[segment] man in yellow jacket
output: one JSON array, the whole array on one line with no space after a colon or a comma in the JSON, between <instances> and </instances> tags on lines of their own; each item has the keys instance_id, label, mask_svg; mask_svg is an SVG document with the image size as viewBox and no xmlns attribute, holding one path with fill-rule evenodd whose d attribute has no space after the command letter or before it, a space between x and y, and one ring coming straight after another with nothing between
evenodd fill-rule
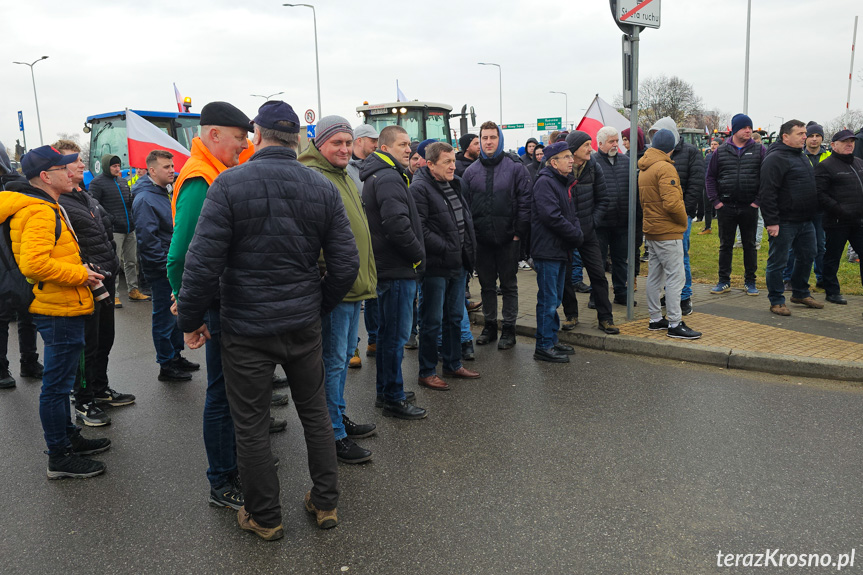
<instances>
[{"instance_id":1,"label":"man in yellow jacket","mask_svg":"<svg viewBox=\"0 0 863 575\"><path fill-rule=\"evenodd\" d=\"M85 440L72 422L69 397L84 346L84 318L94 312L94 301L90 288L100 286L103 276L82 262L76 237L58 201L60 195L74 190L71 175L66 166L77 160L78 154L63 155L50 146L41 146L24 155L21 160L24 175L28 181L10 184L5 192L0 192L0 222L8 222L12 250L20 272L33 286L33 300L29 308L44 343L44 372L39 411L49 455L48 479L93 477L106 471L103 463L83 457L107 450L111 443L108 439Z\"/></svg>"}]
</instances>

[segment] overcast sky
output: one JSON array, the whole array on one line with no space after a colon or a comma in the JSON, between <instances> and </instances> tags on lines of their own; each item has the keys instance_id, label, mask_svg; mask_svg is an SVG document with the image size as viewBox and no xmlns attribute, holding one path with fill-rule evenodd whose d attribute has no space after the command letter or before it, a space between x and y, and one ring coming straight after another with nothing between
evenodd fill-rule
<instances>
[{"instance_id":1,"label":"overcast sky","mask_svg":"<svg viewBox=\"0 0 863 575\"><path fill-rule=\"evenodd\" d=\"M176 110L172 82L193 101L193 112L214 99L232 102L252 117L263 100L249 95L278 93L299 112L317 107L312 11L307 8L285 8L280 1L152 0L145 2L87 0L63 5L47 0L0 0L3 24L0 99L0 141L11 147L19 136L16 111L23 110L29 146L38 145L38 130L29 68L11 63L49 56L35 70L45 144L51 143L59 132L79 132L87 116L121 109ZM502 65L503 123L534 123L538 117L564 116L564 97L548 90L568 92L570 121L577 122L597 92L610 104L621 90L621 35L604 0L574 0L552 3L507 0L462 2L443 0L424 2L310 0L317 8L323 114L341 114L357 125L356 105L394 101L397 78L407 98L475 107L479 121L499 118L497 69L476 62L494 62ZM855 14L863 13L861 0L753 0L749 108L755 126L778 128L780 117L825 122L844 112ZM662 0L662 26L642 32L640 76L677 75L691 83L707 107L733 113L742 111L747 0ZM857 56L850 107L863 109L863 57ZM535 134L525 130L506 132L508 148Z\"/></svg>"}]
</instances>

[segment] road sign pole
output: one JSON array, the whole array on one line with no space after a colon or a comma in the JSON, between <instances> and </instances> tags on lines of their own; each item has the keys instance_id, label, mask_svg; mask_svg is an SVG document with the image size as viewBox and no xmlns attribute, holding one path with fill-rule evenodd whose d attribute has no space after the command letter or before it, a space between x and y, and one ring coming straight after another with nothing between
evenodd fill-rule
<instances>
[{"instance_id":1,"label":"road sign pole","mask_svg":"<svg viewBox=\"0 0 863 575\"><path fill-rule=\"evenodd\" d=\"M631 322L634 318L634 294L636 246L636 205L638 201L637 188L638 134L638 69L639 47L639 26L632 26L631 41L632 64L631 70L632 103L630 111L630 126L629 201L628 225L627 300L627 320Z\"/></svg>"}]
</instances>

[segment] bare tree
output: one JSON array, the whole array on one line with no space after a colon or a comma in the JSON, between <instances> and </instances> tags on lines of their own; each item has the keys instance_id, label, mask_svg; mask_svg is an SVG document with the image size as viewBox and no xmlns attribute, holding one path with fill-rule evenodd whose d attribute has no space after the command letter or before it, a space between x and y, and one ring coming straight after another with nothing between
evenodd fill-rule
<instances>
[{"instance_id":1,"label":"bare tree","mask_svg":"<svg viewBox=\"0 0 863 575\"><path fill-rule=\"evenodd\" d=\"M80 134L76 132L76 133L61 132L57 134L57 138L71 140L80 146L81 150L81 156L85 163L89 162L90 147L89 138L82 143Z\"/></svg>"},{"instance_id":2,"label":"bare tree","mask_svg":"<svg viewBox=\"0 0 863 575\"><path fill-rule=\"evenodd\" d=\"M676 76L669 77L663 75L644 79L639 85L638 104L639 124L645 131L662 117L670 117L680 126L687 118L702 115L702 99L696 95L693 86ZM629 109L623 111L622 100L620 93L614 100L614 104L625 116L629 117Z\"/></svg>"},{"instance_id":3,"label":"bare tree","mask_svg":"<svg viewBox=\"0 0 863 575\"><path fill-rule=\"evenodd\" d=\"M859 109L855 109L837 116L823 125L824 131L825 141L829 141L835 133L843 129L849 129L853 131L863 128L863 110Z\"/></svg>"}]
</instances>

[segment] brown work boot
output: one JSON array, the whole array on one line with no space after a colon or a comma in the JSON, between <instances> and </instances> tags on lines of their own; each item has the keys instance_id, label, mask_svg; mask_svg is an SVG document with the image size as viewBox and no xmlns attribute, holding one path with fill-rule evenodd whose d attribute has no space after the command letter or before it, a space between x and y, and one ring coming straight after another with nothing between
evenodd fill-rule
<instances>
[{"instance_id":1,"label":"brown work boot","mask_svg":"<svg viewBox=\"0 0 863 575\"><path fill-rule=\"evenodd\" d=\"M770 311L775 314L782 316L790 316L791 312L790 311L785 304L781 304L777 305L770 305Z\"/></svg>"},{"instance_id":2,"label":"brown work boot","mask_svg":"<svg viewBox=\"0 0 863 575\"><path fill-rule=\"evenodd\" d=\"M704 235L713 233L711 228L707 228L698 233L698 235Z\"/></svg>"},{"instance_id":3,"label":"brown work boot","mask_svg":"<svg viewBox=\"0 0 863 575\"><path fill-rule=\"evenodd\" d=\"M451 389L446 382L441 379L435 374L432 375L427 377L418 377L418 383L422 386L433 390L442 391L446 391Z\"/></svg>"},{"instance_id":4,"label":"brown work boot","mask_svg":"<svg viewBox=\"0 0 863 575\"><path fill-rule=\"evenodd\" d=\"M310 491L305 494L304 502L306 510L311 514L315 515L318 527L322 529L329 529L338 525L339 521L337 515L337 509L327 510L318 510L311 501L311 495Z\"/></svg>"},{"instance_id":5,"label":"brown work boot","mask_svg":"<svg viewBox=\"0 0 863 575\"><path fill-rule=\"evenodd\" d=\"M369 357L375 357L376 355L376 344L368 344L366 352L366 356Z\"/></svg>"},{"instance_id":6,"label":"brown work boot","mask_svg":"<svg viewBox=\"0 0 863 575\"><path fill-rule=\"evenodd\" d=\"M263 527L256 523L249 513L245 509L243 505L238 512L238 523L241 529L254 533L263 539L269 541L277 540L283 538L283 527L281 524L273 528L269 528Z\"/></svg>"},{"instance_id":7,"label":"brown work boot","mask_svg":"<svg viewBox=\"0 0 863 575\"><path fill-rule=\"evenodd\" d=\"M573 329L578 323L578 317L572 317L570 318L566 318L561 324L560 329L564 331L569 331Z\"/></svg>"},{"instance_id":8,"label":"brown work boot","mask_svg":"<svg viewBox=\"0 0 863 575\"><path fill-rule=\"evenodd\" d=\"M129 297L130 301L150 301L151 299L150 297L142 293L136 288L129 291Z\"/></svg>"},{"instance_id":9,"label":"brown work boot","mask_svg":"<svg viewBox=\"0 0 863 575\"><path fill-rule=\"evenodd\" d=\"M362 368L362 361L359 355L358 347L356 348L354 354L351 358L349 362L349 368Z\"/></svg>"},{"instance_id":10,"label":"brown work boot","mask_svg":"<svg viewBox=\"0 0 863 575\"><path fill-rule=\"evenodd\" d=\"M123 305L119 297L117 296L114 301L114 307L117 309L119 309L123 307Z\"/></svg>"},{"instance_id":11,"label":"brown work boot","mask_svg":"<svg viewBox=\"0 0 863 575\"><path fill-rule=\"evenodd\" d=\"M597 326L599 330L604 332L610 335L615 335L620 333L619 328L613 324L613 321L600 321Z\"/></svg>"},{"instance_id":12,"label":"brown work boot","mask_svg":"<svg viewBox=\"0 0 863 575\"><path fill-rule=\"evenodd\" d=\"M793 303L801 304L814 309L824 309L824 304L816 301L813 297L809 296L804 298L799 298L791 297L790 300Z\"/></svg>"}]
</instances>

